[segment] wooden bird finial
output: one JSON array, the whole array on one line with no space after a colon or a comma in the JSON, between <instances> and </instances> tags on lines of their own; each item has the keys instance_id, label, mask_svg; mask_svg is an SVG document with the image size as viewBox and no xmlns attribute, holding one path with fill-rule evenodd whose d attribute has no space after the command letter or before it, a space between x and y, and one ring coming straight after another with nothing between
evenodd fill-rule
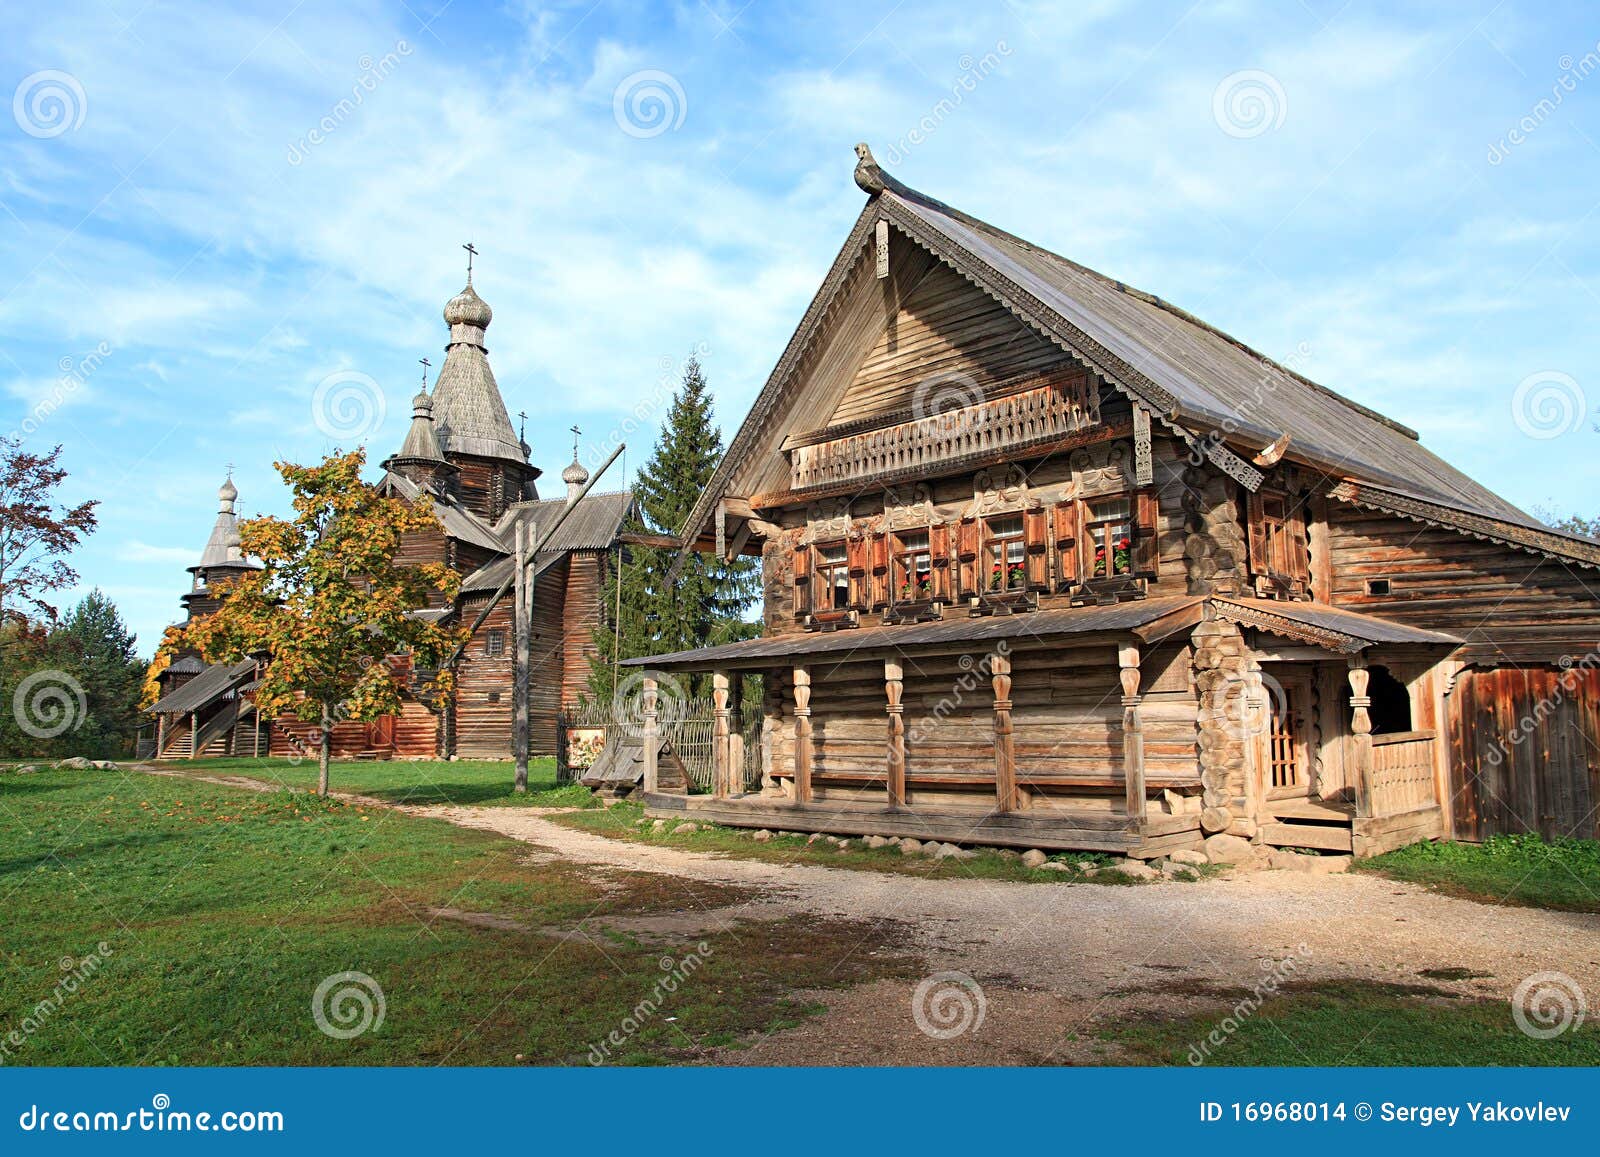
<instances>
[{"instance_id":1,"label":"wooden bird finial","mask_svg":"<svg viewBox=\"0 0 1600 1157\"><path fill-rule=\"evenodd\" d=\"M886 188L883 172L877 163L867 143L861 142L855 145L855 152L858 158L858 162L854 171L854 180L861 189L871 195L881 194Z\"/></svg>"}]
</instances>

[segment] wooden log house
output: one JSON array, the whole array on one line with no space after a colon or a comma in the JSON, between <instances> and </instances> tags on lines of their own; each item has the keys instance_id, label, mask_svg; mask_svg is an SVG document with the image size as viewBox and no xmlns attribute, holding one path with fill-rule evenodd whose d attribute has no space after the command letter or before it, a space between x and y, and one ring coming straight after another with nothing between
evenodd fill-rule
<instances>
[{"instance_id":1,"label":"wooden log house","mask_svg":"<svg viewBox=\"0 0 1600 1157\"><path fill-rule=\"evenodd\" d=\"M399 450L385 461L381 488L406 500L431 502L440 530L406 539L399 554L401 562L443 562L463 574L462 591L454 601L438 600L415 613L473 629L456 663L456 687L447 701L438 701L413 693L419 681L410 678L401 713L369 722L340 721L333 730L333 751L339 758L509 758L512 752L514 647L511 599L495 597L513 571L513 555L519 533L532 542L565 515L555 535L531 562L535 594L530 618L529 735L533 755L556 753L561 712L573 708L586 689L596 629L603 620L603 590L634 503L629 492L581 494L590 479L577 454L562 474L564 496L541 501L528 445L515 430L487 358L486 332L493 311L473 289L470 267L466 286L443 309L450 338L431 396L425 387L414 399L411 423ZM205 666L195 654L181 654L163 675L162 699L151 709L158 721L158 758L224 754L290 756L316 752L318 724L292 719L257 721L249 696L254 664ZM221 492L221 511L184 603L190 620L215 611L228 579L259 565L241 555L234 509L237 492L230 479ZM409 658L396 655L391 662L408 672Z\"/></svg>"},{"instance_id":2,"label":"wooden log house","mask_svg":"<svg viewBox=\"0 0 1600 1157\"><path fill-rule=\"evenodd\" d=\"M755 789L723 763L708 796L668 790L645 760L648 810L742 826L1059 849L1097 849L1150 859L1223 832L1268 845L1373 854L1416 840L1517 830L1595 836L1600 793L1597 646L1600 642L1600 543L1547 528L1424 449L1414 431L1338 395L1171 305L1053 254L896 182L859 146L865 208L684 530L686 548L760 555L765 578L763 638L643 659L646 735L657 700L682 672L712 672L720 705L744 672L764 674L764 776Z\"/></svg>"}]
</instances>

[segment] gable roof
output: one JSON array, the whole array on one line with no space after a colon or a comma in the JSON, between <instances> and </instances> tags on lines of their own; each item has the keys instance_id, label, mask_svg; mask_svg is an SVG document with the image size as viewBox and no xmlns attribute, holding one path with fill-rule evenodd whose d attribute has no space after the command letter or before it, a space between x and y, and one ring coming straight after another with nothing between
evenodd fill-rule
<instances>
[{"instance_id":1,"label":"gable roof","mask_svg":"<svg viewBox=\"0 0 1600 1157\"><path fill-rule=\"evenodd\" d=\"M1556 553L1581 559L1587 551L1563 552L1559 543L1593 544L1556 533L1422 447L1415 432L1287 368L1171 304L1038 247L901 184L874 168L881 179L719 467L680 533L688 545L706 525L736 470L754 453L798 377L806 354L823 332L831 308L863 254L874 227L881 219L1010 310L1020 321L1088 365L1113 386L1181 434L1204 437L1217 431L1257 450L1288 434L1288 458L1324 470L1335 482L1355 479L1396 495L1550 537Z\"/></svg>"}]
</instances>

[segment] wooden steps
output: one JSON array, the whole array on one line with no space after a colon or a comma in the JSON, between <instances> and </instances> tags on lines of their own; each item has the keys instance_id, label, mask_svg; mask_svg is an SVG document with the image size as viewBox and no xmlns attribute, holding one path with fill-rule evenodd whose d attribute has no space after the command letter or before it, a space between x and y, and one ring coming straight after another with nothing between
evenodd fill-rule
<instances>
[{"instance_id":1,"label":"wooden steps","mask_svg":"<svg viewBox=\"0 0 1600 1157\"><path fill-rule=\"evenodd\" d=\"M1354 805L1337 803L1301 797L1269 801L1267 807L1275 819L1286 821L1307 821L1350 824L1354 817Z\"/></svg>"},{"instance_id":2,"label":"wooden steps","mask_svg":"<svg viewBox=\"0 0 1600 1157\"><path fill-rule=\"evenodd\" d=\"M1348 825L1284 822L1263 824L1262 837L1266 844L1277 847L1304 848L1338 852L1351 852L1353 848L1352 830Z\"/></svg>"}]
</instances>

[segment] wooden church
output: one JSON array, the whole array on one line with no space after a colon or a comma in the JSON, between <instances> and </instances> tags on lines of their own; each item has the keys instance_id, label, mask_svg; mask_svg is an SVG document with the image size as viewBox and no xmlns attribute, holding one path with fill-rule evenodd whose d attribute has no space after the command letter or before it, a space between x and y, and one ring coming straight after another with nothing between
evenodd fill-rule
<instances>
[{"instance_id":1,"label":"wooden church","mask_svg":"<svg viewBox=\"0 0 1600 1157\"><path fill-rule=\"evenodd\" d=\"M581 494L590 480L576 453L562 475L563 494L541 500L529 446L514 429L488 360L486 336L493 312L473 288L470 268L466 286L443 309L450 339L433 389L416 395L410 425L398 451L384 461L380 485L394 495L432 502L440 530L405 542L400 561L442 561L464 576L457 599L418 609L417 614L474 628L456 663L456 685L447 702L408 695L401 714L367 722L340 722L333 731L335 756L375 758L509 758L512 750L512 600L497 597L513 570L513 553L519 532L535 538L563 516L555 535L534 559L530 684L530 747L533 754L553 754L557 750L559 714L577 703L587 686L596 629L603 620L602 593L633 504L629 492ZM180 654L162 675L162 697L151 709L158 722L157 752L161 758L233 754L286 756L316 751L315 724L290 719L256 720L250 693L256 671L254 663L205 665L193 654ZM258 565L242 555L234 508L238 493L230 480L222 487L217 521L183 601L189 620L213 612L227 579Z\"/></svg>"},{"instance_id":2,"label":"wooden church","mask_svg":"<svg viewBox=\"0 0 1600 1157\"><path fill-rule=\"evenodd\" d=\"M1097 849L1150 858L1225 835L1266 845L1372 854L1418 839L1523 830L1592 837L1600 833L1600 543L1547 528L1423 448L1415 431L1336 394L1170 304L1038 247L896 182L859 145L856 178L869 200L683 532L686 548L759 554L765 578L763 638L641 660L649 810L743 826L1059 849ZM668 790L649 764L661 698L684 672L711 672L718 710L715 793L689 796ZM734 684L751 671L764 675L763 776L748 784L728 755Z\"/></svg>"}]
</instances>

